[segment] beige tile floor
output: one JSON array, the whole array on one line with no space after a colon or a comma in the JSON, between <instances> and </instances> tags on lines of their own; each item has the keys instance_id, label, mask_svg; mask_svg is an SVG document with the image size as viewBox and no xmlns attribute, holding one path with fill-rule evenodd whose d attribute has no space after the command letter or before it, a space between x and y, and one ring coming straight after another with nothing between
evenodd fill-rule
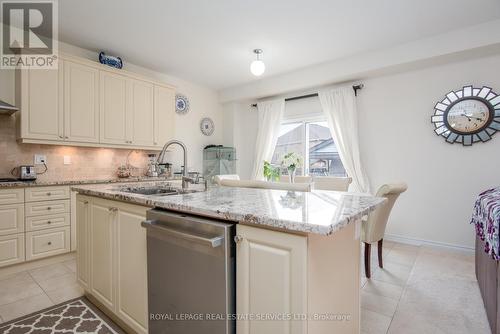
<instances>
[{"instance_id":1,"label":"beige tile floor","mask_svg":"<svg viewBox=\"0 0 500 334\"><path fill-rule=\"evenodd\" d=\"M423 246L419 247L385 241L384 248L384 269L379 269L377 264L376 247L372 252L372 278L367 281L362 268L361 287L361 333L374 334L383 333L396 334L483 333L490 333L474 272L474 257L472 253L468 253ZM82 295L83 291L77 286L75 274L76 268L74 253L69 255L19 267L12 267L7 270L0 270L0 322L7 321Z\"/></svg>"},{"instance_id":2,"label":"beige tile floor","mask_svg":"<svg viewBox=\"0 0 500 334\"><path fill-rule=\"evenodd\" d=\"M51 306L83 295L83 292L76 282L76 265L74 253L70 255L51 259L50 261L34 263L32 265L21 267L19 271L13 270L0 272L0 322L4 322ZM12 267L8 269L16 269Z\"/></svg>"},{"instance_id":3,"label":"beige tile floor","mask_svg":"<svg viewBox=\"0 0 500 334\"><path fill-rule=\"evenodd\" d=\"M474 334L490 333L488 324L474 272L474 253L457 251L435 247L421 246L420 247L384 241L384 269L378 269L376 247L372 251L372 278L368 280L364 277L364 267L362 268L361 315L361 333L368 334L386 333L391 334L426 334L455 333Z\"/></svg>"}]
</instances>

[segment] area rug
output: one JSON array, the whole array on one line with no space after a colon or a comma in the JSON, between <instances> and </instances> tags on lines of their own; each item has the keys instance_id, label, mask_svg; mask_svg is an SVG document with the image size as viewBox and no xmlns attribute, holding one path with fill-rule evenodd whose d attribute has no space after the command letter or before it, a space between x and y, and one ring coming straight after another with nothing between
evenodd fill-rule
<instances>
[{"instance_id":1,"label":"area rug","mask_svg":"<svg viewBox=\"0 0 500 334\"><path fill-rule=\"evenodd\" d=\"M0 334L26 334L30 333L37 334L48 334L55 333L59 334L68 333L87 333L110 334L119 334L124 333L121 329L100 311L84 297L82 297L34 313L5 323L0 325Z\"/></svg>"}]
</instances>

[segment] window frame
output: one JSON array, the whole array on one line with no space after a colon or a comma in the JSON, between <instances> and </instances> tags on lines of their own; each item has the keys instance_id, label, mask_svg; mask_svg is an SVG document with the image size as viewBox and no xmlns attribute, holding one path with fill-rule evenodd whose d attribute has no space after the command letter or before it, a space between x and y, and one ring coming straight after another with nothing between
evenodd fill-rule
<instances>
[{"instance_id":1,"label":"window frame","mask_svg":"<svg viewBox=\"0 0 500 334\"><path fill-rule=\"evenodd\" d=\"M328 123L327 118L323 115L319 115L315 116L306 116L292 117L288 117L280 122L280 126L289 124L298 123L302 123L304 126L304 152L301 153L304 159L304 165L302 169L302 172L300 176L309 176L309 166L310 137L309 139L309 125L312 123L323 122Z\"/></svg>"}]
</instances>

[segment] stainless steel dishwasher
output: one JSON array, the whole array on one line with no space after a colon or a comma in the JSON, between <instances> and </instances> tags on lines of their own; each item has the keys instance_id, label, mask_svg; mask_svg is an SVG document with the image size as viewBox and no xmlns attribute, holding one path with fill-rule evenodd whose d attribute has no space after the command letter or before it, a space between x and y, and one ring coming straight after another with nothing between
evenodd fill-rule
<instances>
[{"instance_id":1,"label":"stainless steel dishwasher","mask_svg":"<svg viewBox=\"0 0 500 334\"><path fill-rule=\"evenodd\" d=\"M147 230L149 333L156 334L162 333L175 334L232 334L236 332L235 321L230 318L235 312L235 248L234 243L235 225L210 219L157 209L148 210L146 222L141 223Z\"/></svg>"}]
</instances>

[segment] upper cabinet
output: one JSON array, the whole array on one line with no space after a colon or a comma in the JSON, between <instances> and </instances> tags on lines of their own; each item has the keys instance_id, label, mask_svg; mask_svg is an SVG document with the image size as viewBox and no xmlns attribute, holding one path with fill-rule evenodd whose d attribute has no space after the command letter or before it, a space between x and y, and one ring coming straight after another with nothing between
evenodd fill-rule
<instances>
[{"instance_id":1,"label":"upper cabinet","mask_svg":"<svg viewBox=\"0 0 500 334\"><path fill-rule=\"evenodd\" d=\"M173 139L175 134L175 105L171 102L175 100L175 92L171 89L159 86L155 86L154 99L155 106L154 107L154 145L162 146L168 141Z\"/></svg>"},{"instance_id":2,"label":"upper cabinet","mask_svg":"<svg viewBox=\"0 0 500 334\"><path fill-rule=\"evenodd\" d=\"M175 91L173 87L121 70L117 70L91 61L69 56L61 56L58 70L18 70L16 76L17 103L20 107L18 137L22 143L32 143L102 147L127 147L137 149L160 149L164 143L174 136L175 122L175 112L174 107Z\"/></svg>"},{"instance_id":3,"label":"upper cabinet","mask_svg":"<svg viewBox=\"0 0 500 334\"><path fill-rule=\"evenodd\" d=\"M69 141L99 143L99 71L94 68L67 61L64 64L64 139Z\"/></svg>"},{"instance_id":4,"label":"upper cabinet","mask_svg":"<svg viewBox=\"0 0 500 334\"><path fill-rule=\"evenodd\" d=\"M154 125L155 121L154 116L154 85L150 84L150 83L138 80L130 80L130 106L131 114L130 133L132 134L131 139L133 145L155 146L156 144L154 140Z\"/></svg>"},{"instance_id":5,"label":"upper cabinet","mask_svg":"<svg viewBox=\"0 0 500 334\"><path fill-rule=\"evenodd\" d=\"M127 109L127 77L107 72L102 71L100 75L100 82L101 86L100 95L100 124L101 142L111 144L128 145L129 141L127 135L127 124L130 120Z\"/></svg>"},{"instance_id":6,"label":"upper cabinet","mask_svg":"<svg viewBox=\"0 0 500 334\"><path fill-rule=\"evenodd\" d=\"M62 88L64 63L61 62L58 70L41 70L31 69L18 71L16 77L16 91L21 91L23 94L18 94L16 104L19 105L23 113L20 124L21 127L19 135L21 138L57 141L63 140L63 117L62 113L63 95Z\"/></svg>"}]
</instances>

